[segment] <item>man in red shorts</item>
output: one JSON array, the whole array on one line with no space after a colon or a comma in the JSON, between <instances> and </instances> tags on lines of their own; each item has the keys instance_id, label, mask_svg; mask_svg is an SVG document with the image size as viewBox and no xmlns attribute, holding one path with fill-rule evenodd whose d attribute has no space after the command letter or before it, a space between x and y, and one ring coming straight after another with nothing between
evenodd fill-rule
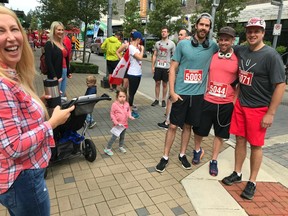
<instances>
[{"instance_id":1,"label":"man in red shorts","mask_svg":"<svg viewBox=\"0 0 288 216\"><path fill-rule=\"evenodd\" d=\"M272 48L263 43L266 25L264 20L260 18L251 18L246 25L246 38L248 46L235 47L235 52L238 57L238 61L240 69L239 74L239 82L240 86L239 97L235 104L230 129L230 133L236 135L235 160L234 172L229 176L225 177L222 182L227 185L231 185L234 183L241 182L242 178L242 166L246 157L246 146L248 141L251 147L250 166L250 176L246 186L240 197L251 200L253 199L256 189L256 180L262 161L262 149L267 128L271 127L277 109L282 99L285 89L285 75L283 62L279 54Z\"/></svg>"}]
</instances>

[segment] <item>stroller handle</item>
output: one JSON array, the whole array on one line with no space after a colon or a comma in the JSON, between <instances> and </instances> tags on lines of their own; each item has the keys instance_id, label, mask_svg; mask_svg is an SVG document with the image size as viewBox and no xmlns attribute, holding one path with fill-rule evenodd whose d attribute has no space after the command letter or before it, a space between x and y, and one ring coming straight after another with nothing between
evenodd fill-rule
<instances>
[{"instance_id":1,"label":"stroller handle","mask_svg":"<svg viewBox=\"0 0 288 216\"><path fill-rule=\"evenodd\" d=\"M104 93L99 97L94 96L96 95L79 96L78 98L73 99L70 101L64 103L62 105L63 108L67 107L67 105L71 103L71 101L76 101L73 103L76 107L80 105L93 103L94 105L100 101L106 100L111 101L112 98L108 95Z\"/></svg>"}]
</instances>

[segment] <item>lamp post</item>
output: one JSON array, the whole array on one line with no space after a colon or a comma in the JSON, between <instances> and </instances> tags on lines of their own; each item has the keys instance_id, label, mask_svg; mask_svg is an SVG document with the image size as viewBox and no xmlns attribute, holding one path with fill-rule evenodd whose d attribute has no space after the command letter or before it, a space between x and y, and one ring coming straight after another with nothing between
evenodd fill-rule
<instances>
[{"instance_id":1,"label":"lamp post","mask_svg":"<svg viewBox=\"0 0 288 216\"><path fill-rule=\"evenodd\" d=\"M214 31L214 25L216 10L220 3L220 0L213 0L212 7L211 15L212 17L212 25L210 30L209 39L212 39Z\"/></svg>"},{"instance_id":2,"label":"lamp post","mask_svg":"<svg viewBox=\"0 0 288 216\"><path fill-rule=\"evenodd\" d=\"M112 0L108 0L108 9L107 24L107 37L113 36L112 35Z\"/></svg>"}]
</instances>

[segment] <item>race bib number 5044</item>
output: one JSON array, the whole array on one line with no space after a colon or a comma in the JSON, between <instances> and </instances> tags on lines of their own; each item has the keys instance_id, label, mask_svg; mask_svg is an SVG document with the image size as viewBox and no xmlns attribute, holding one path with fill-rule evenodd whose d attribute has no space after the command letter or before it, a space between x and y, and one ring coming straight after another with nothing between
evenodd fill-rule
<instances>
[{"instance_id":1,"label":"race bib number 5044","mask_svg":"<svg viewBox=\"0 0 288 216\"><path fill-rule=\"evenodd\" d=\"M209 87L209 94L214 96L222 98L226 98L227 94L228 85L227 84L219 83L211 81L210 80Z\"/></svg>"},{"instance_id":2,"label":"race bib number 5044","mask_svg":"<svg viewBox=\"0 0 288 216\"><path fill-rule=\"evenodd\" d=\"M201 70L192 70L186 69L184 72L184 83L190 83L195 84L202 83L203 75L203 71Z\"/></svg>"}]
</instances>

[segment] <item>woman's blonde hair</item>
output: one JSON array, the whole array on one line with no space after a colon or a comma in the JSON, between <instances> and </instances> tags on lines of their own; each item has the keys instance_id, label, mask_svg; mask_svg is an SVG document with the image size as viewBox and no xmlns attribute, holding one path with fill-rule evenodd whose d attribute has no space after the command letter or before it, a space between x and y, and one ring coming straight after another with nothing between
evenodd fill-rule
<instances>
[{"instance_id":1,"label":"woman's blonde hair","mask_svg":"<svg viewBox=\"0 0 288 216\"><path fill-rule=\"evenodd\" d=\"M64 30L64 26L61 22L57 21L53 21L50 27L49 40L52 42L56 41L55 40L55 31L58 26L62 26ZM61 42L63 42L63 38L62 37Z\"/></svg>"},{"instance_id":2,"label":"woman's blonde hair","mask_svg":"<svg viewBox=\"0 0 288 216\"><path fill-rule=\"evenodd\" d=\"M0 6L0 16L5 14L11 16L16 21L17 25L18 26L23 37L23 47L21 57L19 61L16 66L16 71L18 75L18 78L19 82L24 89L29 94L37 101L41 104L46 113L47 113L45 106L35 92L34 84L34 80L36 73L35 66L34 55L28 41L26 33L21 24L16 14L11 10L3 6ZM4 72L3 68L0 68L0 76L8 79L12 82L16 82L9 77L8 76L6 72Z\"/></svg>"}]
</instances>

